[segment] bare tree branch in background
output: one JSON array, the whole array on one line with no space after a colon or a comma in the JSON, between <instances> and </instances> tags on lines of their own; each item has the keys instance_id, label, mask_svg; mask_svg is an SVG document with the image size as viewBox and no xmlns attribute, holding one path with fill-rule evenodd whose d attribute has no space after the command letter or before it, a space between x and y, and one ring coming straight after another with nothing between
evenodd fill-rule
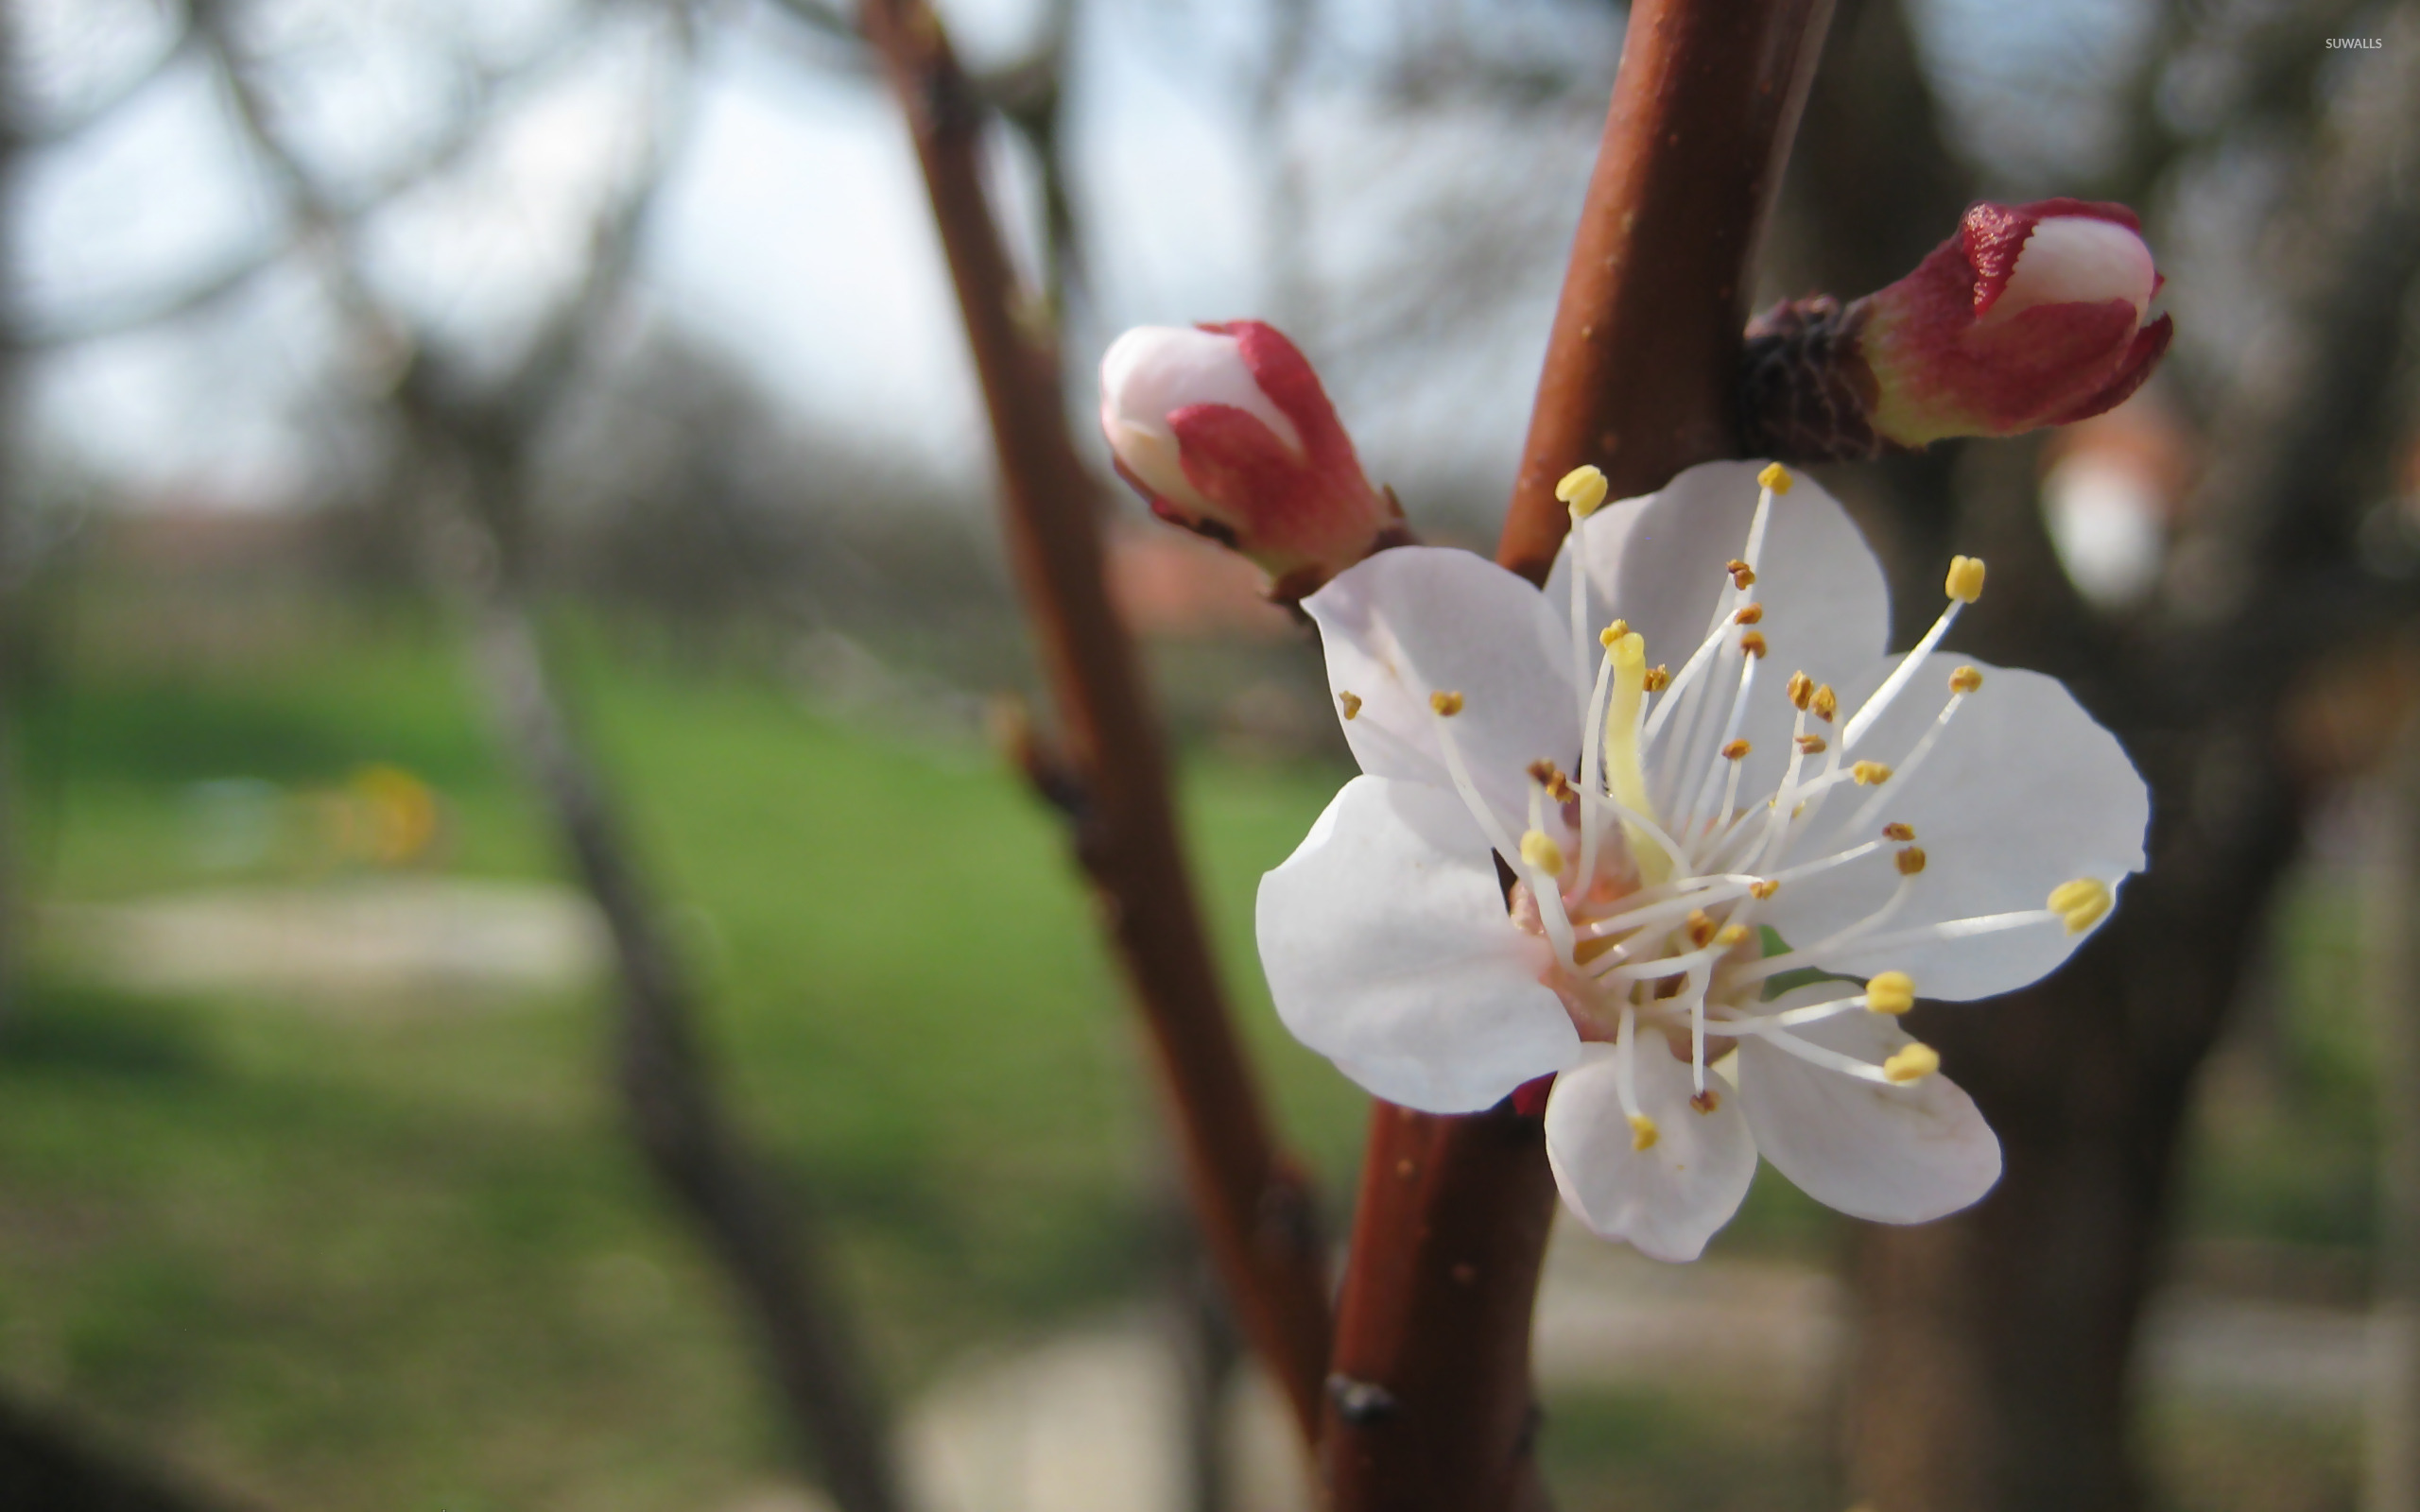
<instances>
[{"instance_id":1,"label":"bare tree branch in background","mask_svg":"<svg viewBox=\"0 0 2420 1512\"><path fill-rule=\"evenodd\" d=\"M283 178L298 223L334 297L367 346L406 353L389 401L413 469L399 480L432 508L437 559L471 620L473 659L509 744L549 809L563 845L609 928L619 968L617 1028L620 1090L637 1139L659 1178L700 1229L749 1309L801 1445L810 1451L844 1512L894 1512L901 1504L888 1430L845 1308L836 1299L821 1240L744 1148L722 1108L700 1040L695 983L661 924L658 907L594 763L562 708L527 597L529 465L540 432L561 403L607 316L622 298L644 219L678 133L659 129L652 157L600 214L591 239L592 257L579 287L556 304L509 377L475 388L446 374L402 314L381 299L361 270L346 216L277 132L225 0L213 0L199 12L209 46L228 77L248 133ZM687 14L673 8L664 13L684 54L691 45Z\"/></svg>"},{"instance_id":2,"label":"bare tree branch in background","mask_svg":"<svg viewBox=\"0 0 2420 1512\"><path fill-rule=\"evenodd\" d=\"M0 1506L30 1512L233 1512L235 1503L170 1482L156 1469L98 1443L74 1427L5 1398L0 1398Z\"/></svg>"},{"instance_id":3,"label":"bare tree branch in background","mask_svg":"<svg viewBox=\"0 0 2420 1512\"><path fill-rule=\"evenodd\" d=\"M436 138L406 160L361 182L337 187L309 184L299 163L281 158L269 162L310 236L348 236L362 222L408 193L456 168L491 136L498 119L520 103L567 59L596 18L595 7L584 5L543 42L510 66L475 70L464 87L462 99ZM128 296L107 306L37 323L11 308L0 325L0 348L27 354L86 344L175 321L214 308L295 255L297 236L273 235L209 273L172 287ZM0 148L20 151L53 144L101 120L97 110L65 128L35 137L0 137ZM193 0L189 36L202 37L224 9L225 0ZM236 112L257 134L262 101L237 97ZM164 70L184 55L182 43L160 60ZM115 105L130 100L140 89L130 88L111 96Z\"/></svg>"},{"instance_id":4,"label":"bare tree branch in background","mask_svg":"<svg viewBox=\"0 0 2420 1512\"><path fill-rule=\"evenodd\" d=\"M2009 1512L2132 1512L2146 1495L2132 1452L2135 1334L2157 1267L2193 1076L2224 1025L2282 868L2295 851L2311 795L2278 736L2295 681L2324 659L2408 617L2411 596L2359 571L2353 528L2400 433L2392 379L2410 354L2404 313L2420 284L2420 199L2396 171L2394 144L2420 139L2420 90L2377 72L2365 84L2378 96L2319 154L2293 211L2274 336L2221 380L2204 426L2210 449L2166 602L2121 617L2101 616L2079 600L2049 545L2036 504L2031 447L1972 447L1955 471L1964 507L1952 516L1949 466L1926 456L1874 470L1850 483L1916 561L1936 562L1952 537L1992 560L1992 591L1961 632L1978 653L2059 674L2133 753L2152 788L2152 862L2114 918L2065 970L1990 1014L1922 1008L1920 1033L1940 1047L2000 1135L2007 1169L1998 1191L1971 1211L1923 1228L1860 1228L1854 1268L1858 1330L1845 1405L1853 1489L1876 1507ZM1926 241L1966 197L1942 145L1896 4L1871 0L1843 19L1841 68L1818 88L1803 163L1811 260L1849 290L1896 277L1923 249L1876 241L1902 225ZM2321 0L2241 33L2250 89L2304 112L2322 36L2342 9ZM2122 155L2113 190L2144 198L2192 144L2157 127L2152 146ZM2162 46L2180 47L2181 13Z\"/></svg>"},{"instance_id":5,"label":"bare tree branch in background","mask_svg":"<svg viewBox=\"0 0 2420 1512\"><path fill-rule=\"evenodd\" d=\"M1067 755L1028 768L1046 792L1059 796L1074 822L1076 852L1095 882L1106 919L1150 1033L1191 1182L1196 1213L1243 1327L1283 1390L1306 1440L1317 1431L1329 1332L1327 1280L1310 1197L1297 1167L1277 1146L1223 997L1177 832L1167 765L1124 628L1108 596L1098 520L1098 490L1076 452L1060 390L1055 340L1047 324L1031 319L985 192L976 151L984 112L924 0L869 0L860 20L886 63L914 141L983 391L1004 486L1004 523L1066 732Z\"/></svg>"}]
</instances>

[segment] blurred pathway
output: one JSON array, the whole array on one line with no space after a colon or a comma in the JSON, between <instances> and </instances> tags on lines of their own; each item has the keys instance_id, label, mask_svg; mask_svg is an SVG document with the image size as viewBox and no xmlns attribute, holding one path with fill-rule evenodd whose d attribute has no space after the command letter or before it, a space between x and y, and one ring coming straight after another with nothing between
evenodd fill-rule
<instances>
[{"instance_id":1,"label":"blurred pathway","mask_svg":"<svg viewBox=\"0 0 2420 1512\"><path fill-rule=\"evenodd\" d=\"M906 1433L910 1476L925 1512L1187 1512L1181 1418L1184 1386L1167 1321L1139 1312L1015 1353L977 1360L936 1388L912 1413ZM1820 1411L1846 1335L1843 1291L1829 1275L1787 1263L1722 1260L1669 1267L1563 1226L1550 1250L1538 1313L1536 1356L1544 1389L1665 1389L1778 1410ZM2177 1290L2155 1304L2145 1342L2148 1381L2155 1397L2228 1402L2341 1418L2359 1415L2367 1366L2365 1320L2359 1312ZM1288 1419L1274 1396L1254 1379L1241 1384L1224 1413L1230 1485L1225 1512L1311 1512Z\"/></svg>"},{"instance_id":2,"label":"blurred pathway","mask_svg":"<svg viewBox=\"0 0 2420 1512\"><path fill-rule=\"evenodd\" d=\"M41 916L45 942L102 981L137 990L211 994L259 994L342 1006L363 1000L442 1002L467 992L502 1001L553 993L584 985L603 970L605 944L600 923L583 896L562 886L428 876L384 876L333 881L320 886L212 889L114 903L55 906Z\"/></svg>"}]
</instances>

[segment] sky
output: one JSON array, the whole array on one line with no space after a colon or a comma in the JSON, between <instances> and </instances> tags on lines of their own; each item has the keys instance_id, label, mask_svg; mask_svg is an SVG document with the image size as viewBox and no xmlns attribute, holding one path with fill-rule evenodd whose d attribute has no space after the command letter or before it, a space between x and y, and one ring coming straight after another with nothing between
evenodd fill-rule
<instances>
[{"instance_id":1,"label":"sky","mask_svg":"<svg viewBox=\"0 0 2420 1512\"><path fill-rule=\"evenodd\" d=\"M959 479L981 472L975 393L907 137L879 81L755 0L717 12L691 91L670 105L657 39L636 25L596 26L521 84L502 126L453 171L362 222L376 283L462 351L504 350L581 262L592 211L665 130L672 163L646 232L636 289L639 309L727 351L799 414L907 449ZM1258 9L1206 0L1098 0L1081 8L1067 112L1098 306L1074 335L1070 362L1085 362L1117 327L1263 313L1276 296L1263 275L1270 138L1250 108ZM1358 371L1339 355L1340 399L1380 475L1448 466L1510 470L1602 95L1512 127L1445 106L1418 120L1374 112L1316 80L1294 126L1311 215L1304 251L1339 286L1384 286L1407 232L1452 165L1512 163L1551 213L1530 229L1544 278L1451 347L1451 370ZM343 371L313 274L290 258L199 313L158 328L60 349L39 362L31 403L51 453L129 493L263 507L299 499L308 487L306 434ZM20 318L51 330L165 296L280 243L285 232L275 180L248 156L213 73L189 51L90 128L33 155L18 185L10 226ZM576 0L293 0L276 9L277 111L330 181L362 183L424 150L473 65L508 72L560 28ZM174 32L158 0L15 0L36 99L63 119L142 75ZM1944 80L1977 79L2031 44L2053 61L2093 43L2089 0L2028 11L2031 30L1975 0L1928 0L1919 35ZM944 0L960 50L978 65L1014 56L1033 30L1036 0ZM1419 5L1334 0L1322 43L1337 54L1366 53L1418 23ZM1033 173L1002 140L994 179L1014 226L1030 227ZM1547 41L1611 60L1614 36L1604 26ZM2007 120L1981 107L1961 116L1970 133L2008 139ZM1497 214L1484 184L1448 185L1470 214Z\"/></svg>"}]
</instances>

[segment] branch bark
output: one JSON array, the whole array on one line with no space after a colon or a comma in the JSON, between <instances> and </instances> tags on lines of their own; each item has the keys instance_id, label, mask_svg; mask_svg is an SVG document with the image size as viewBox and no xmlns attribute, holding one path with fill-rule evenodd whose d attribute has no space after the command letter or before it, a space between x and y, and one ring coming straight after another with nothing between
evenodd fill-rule
<instances>
[{"instance_id":1,"label":"branch bark","mask_svg":"<svg viewBox=\"0 0 2420 1512\"><path fill-rule=\"evenodd\" d=\"M1305 1184L1276 1147L1219 988L1175 828L1164 753L1147 709L1131 645L1107 596L1094 484L1077 454L1063 409L1056 354L1036 301L1018 286L981 184L977 149L984 112L924 0L866 0L860 23L884 60L915 142L984 395L999 463L1010 551L1036 627L1076 777L1076 849L1093 880L1130 983L1145 1016L1178 1125L1198 1218L1245 1332L1286 1392L1306 1435L1315 1427L1329 1332L1327 1286Z\"/></svg>"},{"instance_id":2,"label":"branch bark","mask_svg":"<svg viewBox=\"0 0 2420 1512\"><path fill-rule=\"evenodd\" d=\"M1830 15L1830 0L1645 0L1634 7L1607 124L1552 329L1530 430L1497 557L1506 567L1542 583L1569 523L1553 487L1569 469L1589 461L1604 469L1616 497L1651 490L1686 465L1737 454L1737 373L1755 256ZM1547 1500L1531 1451L1535 1420L1529 1360L1532 1306L1555 1195L1537 1123L1506 1107L1473 1118L1434 1118L1380 1104L1374 1111L1322 1433L1322 1458L1336 1511L1540 1507Z\"/></svg>"}]
</instances>

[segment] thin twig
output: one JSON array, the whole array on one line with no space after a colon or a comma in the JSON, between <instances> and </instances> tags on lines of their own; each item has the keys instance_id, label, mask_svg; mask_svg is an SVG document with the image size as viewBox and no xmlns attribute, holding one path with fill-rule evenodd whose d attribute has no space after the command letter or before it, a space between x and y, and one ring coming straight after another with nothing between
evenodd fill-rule
<instances>
[{"instance_id":1,"label":"thin twig","mask_svg":"<svg viewBox=\"0 0 2420 1512\"><path fill-rule=\"evenodd\" d=\"M887 64L914 138L986 400L1004 486L1004 523L1064 727L1069 758L1084 787L1078 849L1090 869L1124 966L1150 1028L1188 1168L1196 1213L1244 1330L1286 1392L1306 1434L1316 1425L1328 1335L1327 1286L1305 1186L1276 1147L1219 987L1175 828L1164 753L1141 689L1131 645L1107 596L1095 485L1077 455L1061 403L1056 356L1030 296L1019 289L980 180L977 151L983 112L924 0L867 0L860 21Z\"/></svg>"},{"instance_id":2,"label":"thin twig","mask_svg":"<svg viewBox=\"0 0 2420 1512\"><path fill-rule=\"evenodd\" d=\"M1553 327L1527 450L1503 534L1499 561L1542 582L1568 524L1553 484L1582 461L1602 467L1617 494L1646 492L1692 463L1737 454L1735 384L1754 255L1829 19L1830 0L1642 0L1634 8L1607 125ZM1488 1512L1545 1504L1534 1459L1528 1336L1554 1194L1536 1124L1507 1108L1472 1118L1436 1118L1381 1106L1374 1115L1340 1322L1322 1450L1334 1512Z\"/></svg>"}]
</instances>

